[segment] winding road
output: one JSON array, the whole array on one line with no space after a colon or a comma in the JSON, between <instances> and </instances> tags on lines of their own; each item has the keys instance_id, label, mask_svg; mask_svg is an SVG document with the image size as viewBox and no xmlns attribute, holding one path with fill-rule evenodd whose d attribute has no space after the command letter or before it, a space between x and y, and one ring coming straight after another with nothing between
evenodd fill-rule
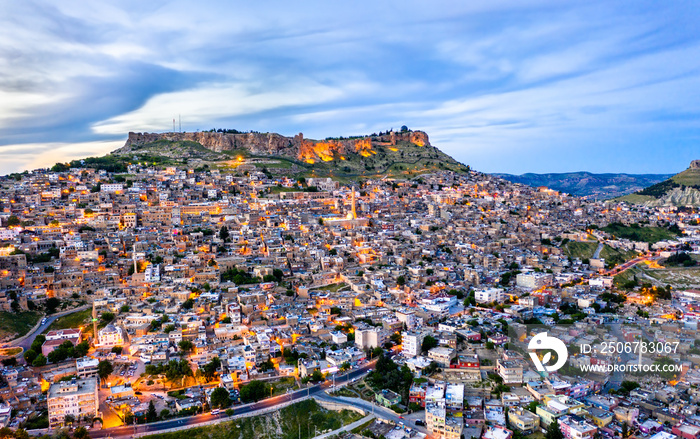
<instances>
[{"instance_id":1,"label":"winding road","mask_svg":"<svg viewBox=\"0 0 700 439\"><path fill-rule=\"evenodd\" d=\"M135 426L122 426L101 430L91 431L90 435L94 438L115 437L130 437L135 434L153 434L171 429L185 427L195 427L200 424L218 420L225 421L230 418L223 413L218 415L211 415L211 412L199 415L181 418L176 418L159 422ZM235 416L271 408L292 401L299 400L308 396L340 402L338 398L332 397L324 392L332 386L331 380L287 394L265 399L256 403L235 407ZM336 385L345 383L363 375L372 369L376 360L358 369L336 378ZM343 398L342 402L363 408L362 404L347 402ZM369 402L361 401L369 406ZM394 415L398 421L398 415ZM371 408L367 411L372 412Z\"/></svg>"}]
</instances>

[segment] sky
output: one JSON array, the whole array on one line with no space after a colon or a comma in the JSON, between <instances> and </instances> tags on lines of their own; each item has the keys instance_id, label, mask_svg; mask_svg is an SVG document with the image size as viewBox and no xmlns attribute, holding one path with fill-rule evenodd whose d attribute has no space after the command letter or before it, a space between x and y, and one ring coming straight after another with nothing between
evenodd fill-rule
<instances>
[{"instance_id":1,"label":"sky","mask_svg":"<svg viewBox=\"0 0 700 439\"><path fill-rule=\"evenodd\" d=\"M128 132L164 132L173 130L173 119L181 120L183 131L229 128L319 138L366 134L406 126L428 132L432 144L478 171L507 173L589 171L593 172L674 173L686 168L691 160L700 158L700 44L700 9L694 1L603 1L571 2L530 0L408 1L230 1L164 2L159 0L110 2L24 0L0 2L0 174L49 166L56 162L106 153L123 145Z\"/></svg>"}]
</instances>

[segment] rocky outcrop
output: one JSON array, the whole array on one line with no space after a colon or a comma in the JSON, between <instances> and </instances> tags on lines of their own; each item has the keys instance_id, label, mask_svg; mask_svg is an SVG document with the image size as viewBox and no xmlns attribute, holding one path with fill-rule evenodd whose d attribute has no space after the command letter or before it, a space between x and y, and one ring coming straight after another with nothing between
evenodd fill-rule
<instances>
[{"instance_id":1,"label":"rocky outcrop","mask_svg":"<svg viewBox=\"0 0 700 439\"><path fill-rule=\"evenodd\" d=\"M273 133L248 133L234 134L211 132L135 133L130 131L123 150L130 151L143 145L163 140L172 141L189 141L198 143L210 150L217 152L244 149L255 155L271 155L291 157L311 163L318 161L344 160L348 154L357 154L367 157L376 154L374 147L380 145L397 145L401 142L408 142L421 146L430 146L428 135L421 131L406 131L404 132L392 132L379 136L344 139L329 139L321 141L306 139L301 133L293 137L288 137Z\"/></svg>"}]
</instances>

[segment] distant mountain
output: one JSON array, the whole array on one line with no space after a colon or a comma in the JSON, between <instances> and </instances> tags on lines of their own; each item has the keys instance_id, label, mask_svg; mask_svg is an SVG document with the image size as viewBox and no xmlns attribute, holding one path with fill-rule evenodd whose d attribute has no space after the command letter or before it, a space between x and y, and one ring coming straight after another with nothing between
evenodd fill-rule
<instances>
[{"instance_id":1,"label":"distant mountain","mask_svg":"<svg viewBox=\"0 0 700 439\"><path fill-rule=\"evenodd\" d=\"M651 206L691 206L695 207L700 206L700 160L695 160L690 163L689 168L658 183L636 192L619 198L621 200L636 204L641 204Z\"/></svg>"},{"instance_id":2,"label":"distant mountain","mask_svg":"<svg viewBox=\"0 0 700 439\"><path fill-rule=\"evenodd\" d=\"M569 173L555 173L541 174L527 173L522 175L500 174L492 174L512 182L519 183L535 187L544 186L562 192L577 196L595 199L607 199L621 196L632 193L670 178L672 174L615 174L611 173L601 174L596 174L588 172L573 172Z\"/></svg>"},{"instance_id":3,"label":"distant mountain","mask_svg":"<svg viewBox=\"0 0 700 439\"><path fill-rule=\"evenodd\" d=\"M242 169L254 168L265 169L268 173L294 176L335 177L339 179L350 179L386 177L409 178L416 175L444 170L466 172L470 169L430 144L428 136L425 132L408 130L404 127L400 132L390 131L365 136L329 138L322 140L307 139L301 134L289 137L274 133L240 132L233 130L221 130L204 132L140 133L130 133L124 146L106 156L115 160L156 162L164 164L186 164L193 167L210 166L235 168L242 165L248 165Z\"/></svg>"}]
</instances>

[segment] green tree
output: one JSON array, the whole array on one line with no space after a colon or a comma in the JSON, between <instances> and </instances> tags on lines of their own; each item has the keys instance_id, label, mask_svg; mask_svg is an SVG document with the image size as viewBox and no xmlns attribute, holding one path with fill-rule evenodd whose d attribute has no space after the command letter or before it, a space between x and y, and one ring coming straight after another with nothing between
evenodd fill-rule
<instances>
[{"instance_id":1,"label":"green tree","mask_svg":"<svg viewBox=\"0 0 700 439\"><path fill-rule=\"evenodd\" d=\"M219 238L225 242L227 241L230 235L230 234L226 225L222 226L219 232Z\"/></svg>"},{"instance_id":2,"label":"green tree","mask_svg":"<svg viewBox=\"0 0 700 439\"><path fill-rule=\"evenodd\" d=\"M73 433L73 439L90 439L90 436L87 429L83 426L79 426Z\"/></svg>"},{"instance_id":3,"label":"green tree","mask_svg":"<svg viewBox=\"0 0 700 439\"><path fill-rule=\"evenodd\" d=\"M106 381L106 380L113 371L113 367L112 363L107 360L103 360L98 363L97 371L98 375L102 381Z\"/></svg>"},{"instance_id":4,"label":"green tree","mask_svg":"<svg viewBox=\"0 0 700 439\"><path fill-rule=\"evenodd\" d=\"M33 360L32 365L34 367L42 367L46 365L47 363L47 358L42 354L38 354L36 358Z\"/></svg>"},{"instance_id":5,"label":"green tree","mask_svg":"<svg viewBox=\"0 0 700 439\"><path fill-rule=\"evenodd\" d=\"M215 375L221 364L219 357L214 357L210 362L206 364L201 368L203 376L208 380L213 379Z\"/></svg>"},{"instance_id":6,"label":"green tree","mask_svg":"<svg viewBox=\"0 0 700 439\"><path fill-rule=\"evenodd\" d=\"M61 303L59 299L55 297L51 297L45 301L44 306L47 313L48 314L53 314Z\"/></svg>"},{"instance_id":7,"label":"green tree","mask_svg":"<svg viewBox=\"0 0 700 439\"><path fill-rule=\"evenodd\" d=\"M35 360L38 355L38 354L35 350L31 349L28 349L24 354L24 358L27 363L27 364L31 364Z\"/></svg>"},{"instance_id":8,"label":"green tree","mask_svg":"<svg viewBox=\"0 0 700 439\"><path fill-rule=\"evenodd\" d=\"M187 340L182 340L178 343L178 347L184 352L187 353L193 350L194 346L194 345L191 341Z\"/></svg>"},{"instance_id":9,"label":"green tree","mask_svg":"<svg viewBox=\"0 0 700 439\"><path fill-rule=\"evenodd\" d=\"M320 382L324 380L324 376L323 375L320 371L319 369L316 369L311 376L311 381L314 382Z\"/></svg>"},{"instance_id":10,"label":"green tree","mask_svg":"<svg viewBox=\"0 0 700 439\"><path fill-rule=\"evenodd\" d=\"M559 427L556 419L554 419L552 423L548 426L547 431L546 429L545 439L564 439L564 436Z\"/></svg>"},{"instance_id":11,"label":"green tree","mask_svg":"<svg viewBox=\"0 0 700 439\"><path fill-rule=\"evenodd\" d=\"M147 412L146 416L147 422L152 422L156 421L158 417L157 412L153 401L152 399L149 403Z\"/></svg>"},{"instance_id":12,"label":"green tree","mask_svg":"<svg viewBox=\"0 0 700 439\"><path fill-rule=\"evenodd\" d=\"M84 341L75 346L74 351L76 359L77 358L86 356L89 350L89 342L85 341Z\"/></svg>"},{"instance_id":13,"label":"green tree","mask_svg":"<svg viewBox=\"0 0 700 439\"><path fill-rule=\"evenodd\" d=\"M115 319L115 315L113 313L109 312L103 312L101 315L100 320L101 318L102 322L106 324L111 322Z\"/></svg>"},{"instance_id":14,"label":"green tree","mask_svg":"<svg viewBox=\"0 0 700 439\"><path fill-rule=\"evenodd\" d=\"M21 223L19 219L16 215L10 215L8 219L7 224L9 226L19 226Z\"/></svg>"},{"instance_id":15,"label":"green tree","mask_svg":"<svg viewBox=\"0 0 700 439\"><path fill-rule=\"evenodd\" d=\"M245 403L257 401L265 398L271 395L271 391L272 387L268 384L262 381L254 380L241 387L240 392L240 397L241 401Z\"/></svg>"},{"instance_id":16,"label":"green tree","mask_svg":"<svg viewBox=\"0 0 700 439\"><path fill-rule=\"evenodd\" d=\"M225 409L231 405L231 401L229 391L222 387L218 387L211 393L211 408L218 408Z\"/></svg>"},{"instance_id":17,"label":"green tree","mask_svg":"<svg viewBox=\"0 0 700 439\"><path fill-rule=\"evenodd\" d=\"M429 350L438 346L438 342L435 338L430 335L426 335L423 340L421 346L421 348L424 353L429 351Z\"/></svg>"}]
</instances>

